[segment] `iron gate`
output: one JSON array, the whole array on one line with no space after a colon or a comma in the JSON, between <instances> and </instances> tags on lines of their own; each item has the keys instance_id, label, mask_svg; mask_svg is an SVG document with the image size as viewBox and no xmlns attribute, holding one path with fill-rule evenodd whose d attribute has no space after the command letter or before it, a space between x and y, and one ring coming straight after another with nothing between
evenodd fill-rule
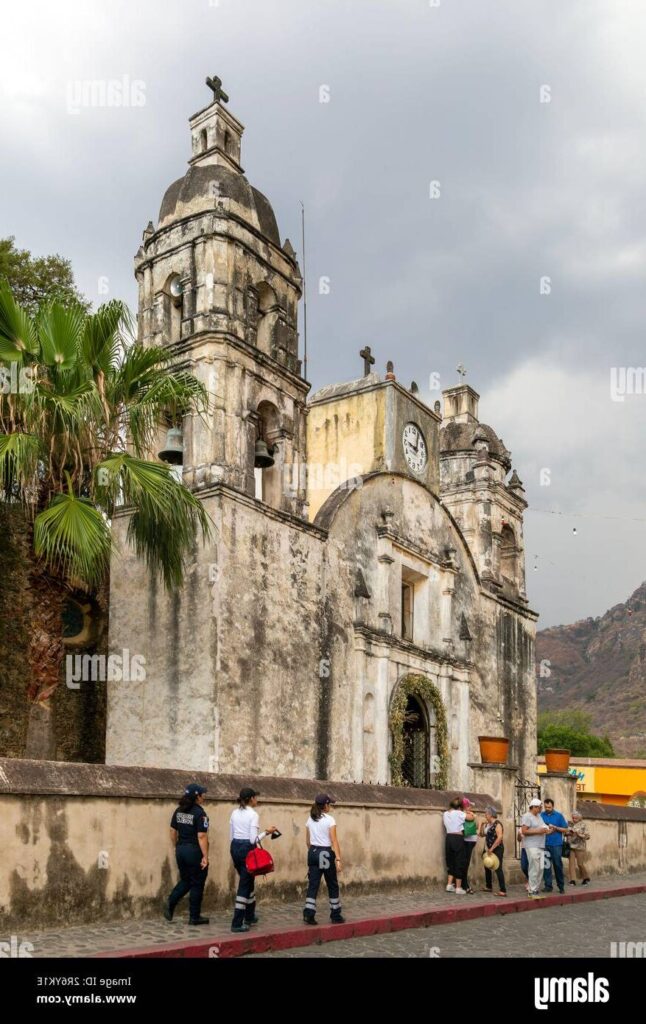
<instances>
[{"instance_id":1,"label":"iron gate","mask_svg":"<svg viewBox=\"0 0 646 1024\"><path fill-rule=\"evenodd\" d=\"M530 801L535 798L540 798L540 786L529 781L517 778L515 787L514 798L514 828L515 858L519 860L520 858L521 845L518 837L521 820L524 814L528 812Z\"/></svg>"}]
</instances>

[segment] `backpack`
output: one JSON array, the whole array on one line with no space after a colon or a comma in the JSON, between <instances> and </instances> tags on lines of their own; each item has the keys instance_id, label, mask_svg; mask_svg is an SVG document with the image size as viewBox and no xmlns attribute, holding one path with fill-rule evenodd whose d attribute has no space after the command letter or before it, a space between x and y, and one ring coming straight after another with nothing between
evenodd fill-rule
<instances>
[{"instance_id":1,"label":"backpack","mask_svg":"<svg viewBox=\"0 0 646 1024\"><path fill-rule=\"evenodd\" d=\"M246 870L254 877L267 874L274 871L274 862L271 854L259 845L247 853L245 860Z\"/></svg>"}]
</instances>

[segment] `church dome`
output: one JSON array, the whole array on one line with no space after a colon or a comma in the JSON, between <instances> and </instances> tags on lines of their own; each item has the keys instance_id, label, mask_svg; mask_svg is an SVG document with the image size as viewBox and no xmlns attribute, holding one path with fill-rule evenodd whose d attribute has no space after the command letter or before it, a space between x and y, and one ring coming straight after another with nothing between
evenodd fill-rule
<instances>
[{"instance_id":1,"label":"church dome","mask_svg":"<svg viewBox=\"0 0 646 1024\"><path fill-rule=\"evenodd\" d=\"M450 454L463 451L468 452L474 451L476 441L481 439L487 442L490 454L497 458L505 465L511 466L511 454L493 428L486 424L475 422L460 423L454 422L449 422L442 426L440 433L440 450L442 454Z\"/></svg>"},{"instance_id":2,"label":"church dome","mask_svg":"<svg viewBox=\"0 0 646 1024\"><path fill-rule=\"evenodd\" d=\"M167 189L161 205L159 217L159 228L165 227L177 220L215 209L219 199L228 200L228 212L238 216L275 245L280 247L280 239L275 215L267 198L250 184L244 175L222 164L193 164L183 177L177 180Z\"/></svg>"}]
</instances>

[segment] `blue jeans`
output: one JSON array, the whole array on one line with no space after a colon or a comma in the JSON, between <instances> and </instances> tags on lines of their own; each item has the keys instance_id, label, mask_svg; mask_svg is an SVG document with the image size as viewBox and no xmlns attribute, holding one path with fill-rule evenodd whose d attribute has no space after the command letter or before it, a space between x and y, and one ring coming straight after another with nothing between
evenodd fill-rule
<instances>
[{"instance_id":1,"label":"blue jeans","mask_svg":"<svg viewBox=\"0 0 646 1024\"><path fill-rule=\"evenodd\" d=\"M546 858L543 876L545 889L548 891L553 891L552 868L553 867L559 892L564 892L564 875L562 857L562 844L546 846L545 850Z\"/></svg>"}]
</instances>

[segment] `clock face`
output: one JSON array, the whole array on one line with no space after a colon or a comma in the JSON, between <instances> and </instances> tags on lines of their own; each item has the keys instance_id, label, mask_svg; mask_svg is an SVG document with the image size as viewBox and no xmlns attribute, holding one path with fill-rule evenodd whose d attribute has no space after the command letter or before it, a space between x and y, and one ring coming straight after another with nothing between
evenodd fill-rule
<instances>
[{"instance_id":1,"label":"clock face","mask_svg":"<svg viewBox=\"0 0 646 1024\"><path fill-rule=\"evenodd\" d=\"M404 428L402 438L403 448L407 464L412 471L419 474L423 471L427 463L427 447L423 436L419 428L413 423L407 423Z\"/></svg>"}]
</instances>

